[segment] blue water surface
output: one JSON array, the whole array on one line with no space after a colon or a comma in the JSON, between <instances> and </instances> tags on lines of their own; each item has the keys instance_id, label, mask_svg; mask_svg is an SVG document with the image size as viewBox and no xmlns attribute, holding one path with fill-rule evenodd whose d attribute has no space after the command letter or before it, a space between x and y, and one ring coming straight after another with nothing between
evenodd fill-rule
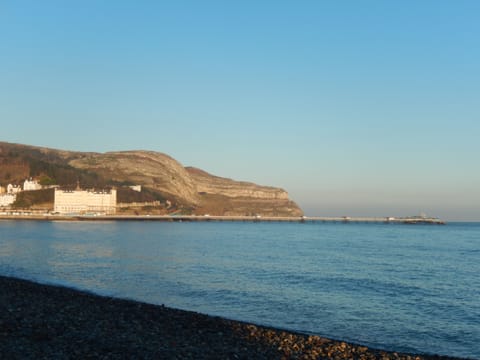
<instances>
[{"instance_id":1,"label":"blue water surface","mask_svg":"<svg viewBox=\"0 0 480 360\"><path fill-rule=\"evenodd\" d=\"M455 223L444 225L420 225L316 223L261 223L211 222L201 223L135 222L58 222L0 221L0 274L24 278L46 283L61 284L106 295L133 299L245 321L340 339L394 351L429 353L480 359L480 223Z\"/></svg>"}]
</instances>

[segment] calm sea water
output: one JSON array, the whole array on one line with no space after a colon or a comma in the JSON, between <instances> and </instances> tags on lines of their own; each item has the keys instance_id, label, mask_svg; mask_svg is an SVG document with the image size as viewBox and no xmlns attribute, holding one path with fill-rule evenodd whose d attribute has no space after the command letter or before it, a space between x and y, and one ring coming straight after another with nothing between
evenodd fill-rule
<instances>
[{"instance_id":1,"label":"calm sea water","mask_svg":"<svg viewBox=\"0 0 480 360\"><path fill-rule=\"evenodd\" d=\"M106 295L128 298L240 320L346 340L388 350L431 353L480 359L480 223L455 223L444 226L370 224L228 223L84 222L30 222L0 221L0 274L32 279L40 282L66 285Z\"/></svg>"}]
</instances>

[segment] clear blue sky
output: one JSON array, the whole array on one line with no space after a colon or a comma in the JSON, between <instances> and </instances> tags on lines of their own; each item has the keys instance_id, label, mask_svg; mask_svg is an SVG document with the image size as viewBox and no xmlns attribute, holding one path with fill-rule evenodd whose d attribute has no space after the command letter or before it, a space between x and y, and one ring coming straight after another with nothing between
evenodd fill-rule
<instances>
[{"instance_id":1,"label":"clear blue sky","mask_svg":"<svg viewBox=\"0 0 480 360\"><path fill-rule=\"evenodd\" d=\"M285 188L309 215L413 215L421 211L450 220L480 220L480 1L355 1L193 1L74 1L0 0L0 140L72 150L97 151L144 149L166 152L185 165L196 166L217 175Z\"/></svg>"}]
</instances>

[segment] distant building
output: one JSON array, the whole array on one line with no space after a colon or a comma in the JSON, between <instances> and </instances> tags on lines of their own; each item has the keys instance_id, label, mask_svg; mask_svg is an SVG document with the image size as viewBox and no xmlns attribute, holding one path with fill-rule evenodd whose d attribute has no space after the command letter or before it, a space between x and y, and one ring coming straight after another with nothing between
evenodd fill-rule
<instances>
[{"instance_id":1,"label":"distant building","mask_svg":"<svg viewBox=\"0 0 480 360\"><path fill-rule=\"evenodd\" d=\"M15 202L16 198L16 194L4 194L0 195L0 207L4 207L9 206Z\"/></svg>"},{"instance_id":2,"label":"distant building","mask_svg":"<svg viewBox=\"0 0 480 360\"><path fill-rule=\"evenodd\" d=\"M26 191L38 190L42 189L42 187L38 182L37 180L33 180L30 178L31 179L26 179L23 186L23 190Z\"/></svg>"},{"instance_id":3,"label":"distant building","mask_svg":"<svg viewBox=\"0 0 480 360\"><path fill-rule=\"evenodd\" d=\"M140 192L141 192L142 188L141 185L132 185L134 186L129 186L129 188L135 191Z\"/></svg>"},{"instance_id":4,"label":"distant building","mask_svg":"<svg viewBox=\"0 0 480 360\"><path fill-rule=\"evenodd\" d=\"M17 193L22 191L21 187L17 185L8 184L7 189L7 193L10 194L17 194Z\"/></svg>"},{"instance_id":5,"label":"distant building","mask_svg":"<svg viewBox=\"0 0 480 360\"><path fill-rule=\"evenodd\" d=\"M85 213L90 212L110 214L115 214L117 202L117 193L115 189L106 191L74 190L64 190L56 188L54 194L54 211L61 214L76 213Z\"/></svg>"},{"instance_id":6,"label":"distant building","mask_svg":"<svg viewBox=\"0 0 480 360\"><path fill-rule=\"evenodd\" d=\"M6 192L6 188L2 186L0 186L0 194L4 194Z\"/></svg>"}]
</instances>

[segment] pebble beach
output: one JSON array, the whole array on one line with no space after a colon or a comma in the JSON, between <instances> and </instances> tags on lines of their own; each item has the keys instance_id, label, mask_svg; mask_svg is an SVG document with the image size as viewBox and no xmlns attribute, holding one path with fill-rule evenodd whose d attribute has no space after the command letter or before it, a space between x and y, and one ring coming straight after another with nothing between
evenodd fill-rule
<instances>
[{"instance_id":1,"label":"pebble beach","mask_svg":"<svg viewBox=\"0 0 480 360\"><path fill-rule=\"evenodd\" d=\"M180 310L128 300L106 297L59 286L45 285L0 275L0 358L5 359L406 359L456 359L451 357L435 355L407 354L384 351L321 337L291 332Z\"/></svg>"}]
</instances>

